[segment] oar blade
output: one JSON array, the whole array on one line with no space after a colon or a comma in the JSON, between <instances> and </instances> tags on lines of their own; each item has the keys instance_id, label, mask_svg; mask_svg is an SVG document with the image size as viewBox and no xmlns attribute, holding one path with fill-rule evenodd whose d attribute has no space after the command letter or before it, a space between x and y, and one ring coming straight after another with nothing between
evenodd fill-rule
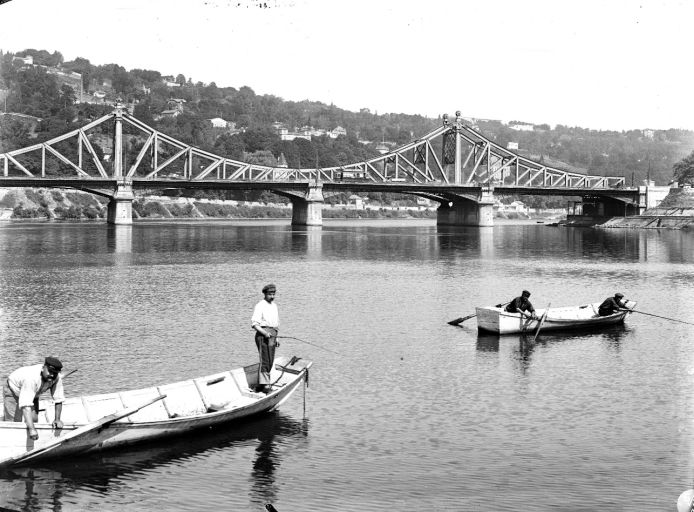
<instances>
[{"instance_id":1,"label":"oar blade","mask_svg":"<svg viewBox=\"0 0 694 512\"><path fill-rule=\"evenodd\" d=\"M533 338L532 342L534 343L536 340L547 316L551 303L549 303L542 315L536 331Z\"/></svg>"},{"instance_id":2,"label":"oar blade","mask_svg":"<svg viewBox=\"0 0 694 512\"><path fill-rule=\"evenodd\" d=\"M476 316L476 314L472 314L464 317L460 317L454 320L447 322L450 325L456 326L462 323L467 320L472 318Z\"/></svg>"}]
</instances>

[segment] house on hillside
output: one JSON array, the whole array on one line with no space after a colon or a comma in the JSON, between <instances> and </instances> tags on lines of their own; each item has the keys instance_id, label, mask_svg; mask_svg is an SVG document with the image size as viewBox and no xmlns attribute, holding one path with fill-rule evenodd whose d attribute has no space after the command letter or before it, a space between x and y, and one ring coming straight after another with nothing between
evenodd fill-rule
<instances>
[{"instance_id":1,"label":"house on hillside","mask_svg":"<svg viewBox=\"0 0 694 512\"><path fill-rule=\"evenodd\" d=\"M157 116L157 120L168 117L170 118L174 118L178 116L184 112L183 104L187 101L185 99L177 98L172 98L167 101L167 109L161 112L159 116Z\"/></svg>"},{"instance_id":2,"label":"house on hillside","mask_svg":"<svg viewBox=\"0 0 694 512\"><path fill-rule=\"evenodd\" d=\"M20 65L33 66L33 56L29 55L23 57L21 56L13 56L12 61L13 65L16 61Z\"/></svg>"},{"instance_id":3,"label":"house on hillside","mask_svg":"<svg viewBox=\"0 0 694 512\"><path fill-rule=\"evenodd\" d=\"M340 136L346 136L347 134L347 130L340 126L336 126L332 131L328 132L329 137L334 139Z\"/></svg>"},{"instance_id":4,"label":"house on hillside","mask_svg":"<svg viewBox=\"0 0 694 512\"><path fill-rule=\"evenodd\" d=\"M534 127L532 124L522 123L513 123L508 125L508 128L513 130L520 131L533 131Z\"/></svg>"},{"instance_id":5,"label":"house on hillside","mask_svg":"<svg viewBox=\"0 0 694 512\"><path fill-rule=\"evenodd\" d=\"M361 197L353 194L348 199L348 206L354 209L364 209L365 204L364 202L364 198Z\"/></svg>"},{"instance_id":6,"label":"house on hillside","mask_svg":"<svg viewBox=\"0 0 694 512\"><path fill-rule=\"evenodd\" d=\"M289 141L294 140L298 138L302 138L310 141L311 139L310 127L306 129L298 130L293 131L295 132L290 132L283 123L276 122L271 126L275 129L281 140L285 140Z\"/></svg>"},{"instance_id":7,"label":"house on hillside","mask_svg":"<svg viewBox=\"0 0 694 512\"><path fill-rule=\"evenodd\" d=\"M233 129L235 128L235 124L236 123L227 121L222 118L218 117L210 119L208 119L212 125L213 128L222 129L229 129L227 128Z\"/></svg>"}]
</instances>

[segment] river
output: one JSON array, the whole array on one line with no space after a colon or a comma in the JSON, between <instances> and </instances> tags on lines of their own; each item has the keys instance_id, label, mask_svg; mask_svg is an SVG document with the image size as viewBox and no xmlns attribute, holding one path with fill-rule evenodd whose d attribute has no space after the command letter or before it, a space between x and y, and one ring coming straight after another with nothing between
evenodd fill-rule
<instances>
[{"instance_id":1,"label":"river","mask_svg":"<svg viewBox=\"0 0 694 512\"><path fill-rule=\"evenodd\" d=\"M314 360L309 387L296 393L279 411L228 431L204 432L182 439L0 474L0 506L21 511L262 511L269 502L280 512L457 510L462 511L673 511L679 494L693 486L694 367L692 326L634 313L624 325L597 332L540 335L534 344L519 336L478 336L474 318L455 328L446 321L474 313L474 307L508 301L526 287L536 308L600 301L620 290L643 311L694 323L694 234L684 231L598 230L506 222L491 228L437 228L433 220L325 221L323 228L291 228L288 220L260 221L138 222L132 226L107 226L102 223L0 223L0 373L3 377L19 366L41 362L46 355L61 357L67 371L79 369L65 381L66 394L93 394L171 382L256 362L249 317L265 283L276 283L282 334L303 340L284 339L278 352Z\"/></svg>"}]
</instances>

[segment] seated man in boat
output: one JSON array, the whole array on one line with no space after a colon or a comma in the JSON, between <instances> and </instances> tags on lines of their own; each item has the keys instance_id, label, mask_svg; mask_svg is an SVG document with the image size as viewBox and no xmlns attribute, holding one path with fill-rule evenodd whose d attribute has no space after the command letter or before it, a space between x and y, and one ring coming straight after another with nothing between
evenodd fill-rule
<instances>
[{"instance_id":1,"label":"seated man in boat","mask_svg":"<svg viewBox=\"0 0 694 512\"><path fill-rule=\"evenodd\" d=\"M38 420L39 404L39 397L44 391L50 390L55 406L55 418L52 425L57 429L61 429L64 425L60 419L62 411L62 404L64 400L64 393L62 381L60 374L62 367L60 360L54 357L46 357L44 364L40 364L18 368L10 374L3 387L4 420L18 422L24 420L27 426L28 436L35 441L39 436L34 424Z\"/></svg>"},{"instance_id":2,"label":"seated man in boat","mask_svg":"<svg viewBox=\"0 0 694 512\"><path fill-rule=\"evenodd\" d=\"M515 313L519 313L524 316L531 318L537 318L534 307L528 299L530 295L530 292L526 290L523 290L521 296L515 298L505 307L505 311Z\"/></svg>"},{"instance_id":3,"label":"seated man in boat","mask_svg":"<svg viewBox=\"0 0 694 512\"><path fill-rule=\"evenodd\" d=\"M626 300L623 300L624 296L622 293L616 293L613 297L609 297L603 301L600 305L598 309L599 316L608 316L613 314L617 312L626 307Z\"/></svg>"}]
</instances>

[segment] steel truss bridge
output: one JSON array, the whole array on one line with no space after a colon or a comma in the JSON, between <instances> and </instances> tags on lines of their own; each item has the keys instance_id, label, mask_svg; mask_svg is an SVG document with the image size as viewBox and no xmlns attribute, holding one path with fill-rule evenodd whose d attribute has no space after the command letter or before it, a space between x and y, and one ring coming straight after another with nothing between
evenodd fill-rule
<instances>
[{"instance_id":1,"label":"steel truss bridge","mask_svg":"<svg viewBox=\"0 0 694 512\"><path fill-rule=\"evenodd\" d=\"M131 216L132 190L166 188L231 189L267 189L290 198L295 208L308 208L293 222L311 224L312 204L322 203L324 196L343 191L383 191L413 194L435 200L448 208L466 200L481 206L493 204L492 193L603 197L629 205L639 205L638 189L625 187L625 177L592 176L550 166L524 157L497 144L479 132L464 124L458 111L454 123L444 116L442 126L407 144L365 161L332 167L300 168L259 165L227 158L180 141L149 126L131 115L119 103L112 112L80 128L41 143L0 154L0 186L29 187L73 187L111 198L108 221L118 223L119 214L127 224ZM448 220L455 224L486 225L479 218L479 211L470 212L469 205Z\"/></svg>"}]
</instances>

